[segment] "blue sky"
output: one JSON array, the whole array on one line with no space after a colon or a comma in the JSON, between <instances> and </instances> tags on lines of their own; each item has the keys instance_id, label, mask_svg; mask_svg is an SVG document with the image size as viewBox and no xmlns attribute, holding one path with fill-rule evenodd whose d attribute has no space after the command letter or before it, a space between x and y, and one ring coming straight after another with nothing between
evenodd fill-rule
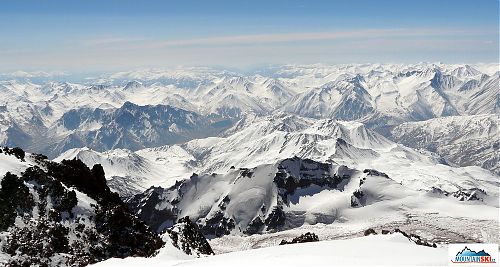
<instances>
[{"instance_id":1,"label":"blue sky","mask_svg":"<svg viewBox=\"0 0 500 267\"><path fill-rule=\"evenodd\" d=\"M499 52L499 0L443 0L395 1L381 0L321 1L317 0L219 1L153 1L105 0L55 1L41 0L25 1L4 0L0 4L0 70L54 70L85 71L133 69L147 67L169 67L181 65L200 65L248 68L270 64L394 62L398 63L428 61L437 61L452 63L498 62Z\"/></svg>"}]
</instances>

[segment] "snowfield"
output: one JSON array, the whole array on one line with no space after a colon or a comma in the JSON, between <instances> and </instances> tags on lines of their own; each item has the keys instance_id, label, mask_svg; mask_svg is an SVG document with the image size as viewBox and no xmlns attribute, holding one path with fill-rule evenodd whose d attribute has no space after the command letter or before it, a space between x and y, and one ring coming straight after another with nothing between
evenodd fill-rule
<instances>
[{"instance_id":1,"label":"snowfield","mask_svg":"<svg viewBox=\"0 0 500 267\"><path fill-rule=\"evenodd\" d=\"M373 235L345 240L322 241L310 243L295 244L248 250L198 258L188 259L184 256L176 258L176 251L167 252L168 247L153 258L141 258L111 259L92 266L105 266L181 266L335 266L358 265L395 266L428 266L447 265L448 252L446 246L436 248L419 246L409 242L407 238L400 234L391 234L389 235Z\"/></svg>"}]
</instances>

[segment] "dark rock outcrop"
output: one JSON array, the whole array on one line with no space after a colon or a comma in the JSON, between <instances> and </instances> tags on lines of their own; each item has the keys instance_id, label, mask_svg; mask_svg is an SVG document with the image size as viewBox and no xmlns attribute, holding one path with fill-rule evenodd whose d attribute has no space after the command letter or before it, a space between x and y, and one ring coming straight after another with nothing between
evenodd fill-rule
<instances>
[{"instance_id":1,"label":"dark rock outcrop","mask_svg":"<svg viewBox=\"0 0 500 267\"><path fill-rule=\"evenodd\" d=\"M283 245L290 244L298 243L315 242L319 241L319 239L317 235L311 232L307 232L307 233L301 235L297 237L292 239L291 241L283 240L281 241L279 245Z\"/></svg>"},{"instance_id":2,"label":"dark rock outcrop","mask_svg":"<svg viewBox=\"0 0 500 267\"><path fill-rule=\"evenodd\" d=\"M410 233L407 233L397 228L393 231L396 233L400 233L411 241L418 245L426 246L428 247L432 247L436 248L438 246L434 243L431 243L425 240L418 235Z\"/></svg>"},{"instance_id":3,"label":"dark rock outcrop","mask_svg":"<svg viewBox=\"0 0 500 267\"><path fill-rule=\"evenodd\" d=\"M447 197L452 196L456 198L460 201L483 201L483 198L487 195L485 191L481 189L477 188L464 189L460 189L454 192L449 192L436 187L432 187L429 193L445 196Z\"/></svg>"},{"instance_id":4,"label":"dark rock outcrop","mask_svg":"<svg viewBox=\"0 0 500 267\"><path fill-rule=\"evenodd\" d=\"M18 147L11 148L7 147L2 148L4 149L0 148L0 153L3 153L9 155L14 155L14 156L22 161L25 161L25 151Z\"/></svg>"},{"instance_id":5,"label":"dark rock outcrop","mask_svg":"<svg viewBox=\"0 0 500 267\"><path fill-rule=\"evenodd\" d=\"M210 245L204 236L200 231L197 225L190 220L188 216L180 219L177 223L167 230L167 232L174 246L181 250L185 253L189 255L195 255L199 257L202 255L215 255Z\"/></svg>"},{"instance_id":6,"label":"dark rock outcrop","mask_svg":"<svg viewBox=\"0 0 500 267\"><path fill-rule=\"evenodd\" d=\"M177 218L177 209L159 209L155 206L162 201L161 197L165 189L160 187L152 187L146 191L142 194L138 194L127 200L126 201L127 205L134 213L138 217L145 222L156 232L162 232L165 228L170 227L174 224Z\"/></svg>"},{"instance_id":7,"label":"dark rock outcrop","mask_svg":"<svg viewBox=\"0 0 500 267\"><path fill-rule=\"evenodd\" d=\"M375 235L378 233L373 229L371 228L368 229L364 231L364 236Z\"/></svg>"},{"instance_id":8,"label":"dark rock outcrop","mask_svg":"<svg viewBox=\"0 0 500 267\"><path fill-rule=\"evenodd\" d=\"M368 175L375 176L380 176L388 178L390 177L386 174L373 169L366 169L362 171L364 172L362 173L367 173Z\"/></svg>"},{"instance_id":9,"label":"dark rock outcrop","mask_svg":"<svg viewBox=\"0 0 500 267\"><path fill-rule=\"evenodd\" d=\"M26 169L20 176L10 173L5 174L2 179L0 191L0 231L6 231L10 234L0 248L5 253L10 256L7 265L14 266L83 266L113 257L144 256L152 256L163 244L159 236L149 230L148 226L132 214L116 194L111 192L107 186L102 167L96 165L91 169L78 160L64 161L60 163L52 162L39 155L33 155L32 160L38 163Z\"/></svg>"},{"instance_id":10,"label":"dark rock outcrop","mask_svg":"<svg viewBox=\"0 0 500 267\"><path fill-rule=\"evenodd\" d=\"M354 191L351 197L351 207L357 207L364 206L366 201L364 192L362 190L358 189Z\"/></svg>"}]
</instances>

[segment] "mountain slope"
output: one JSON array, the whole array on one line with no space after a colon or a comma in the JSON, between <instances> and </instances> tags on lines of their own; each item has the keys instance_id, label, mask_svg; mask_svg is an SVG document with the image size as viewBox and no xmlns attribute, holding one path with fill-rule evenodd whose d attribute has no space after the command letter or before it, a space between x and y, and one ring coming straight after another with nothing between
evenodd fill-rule
<instances>
[{"instance_id":1,"label":"mountain slope","mask_svg":"<svg viewBox=\"0 0 500 267\"><path fill-rule=\"evenodd\" d=\"M68 111L50 127L45 134L36 138L28 148L32 150L45 152L50 157L54 157L67 150L73 148L86 146L98 151L102 151L117 148L124 148L134 150L162 145L179 143L196 138L200 138L217 134L230 125L230 121L204 117L196 113L169 106L159 105L139 106L128 101L118 109L92 109L86 108Z\"/></svg>"},{"instance_id":2,"label":"mountain slope","mask_svg":"<svg viewBox=\"0 0 500 267\"><path fill-rule=\"evenodd\" d=\"M233 169L225 174L198 175L194 174L188 179L173 186L168 189L152 188L128 201L130 207L138 212L139 216L159 232L173 223L178 218L188 216L199 224L202 232L207 235L221 236L234 232L240 232L251 234L267 230L280 229L284 227L295 227L286 225L284 214L293 199L292 195L295 191L311 189L321 191L322 186L325 190L343 188L342 181L354 175L353 171L341 166L331 166L308 160L294 158L284 160L275 165L264 165L249 169Z\"/></svg>"},{"instance_id":3,"label":"mountain slope","mask_svg":"<svg viewBox=\"0 0 500 267\"><path fill-rule=\"evenodd\" d=\"M404 123L394 128L391 132L394 140L407 146L417 148L423 148L437 153L444 157L451 162L463 166L479 166L500 174L500 155L498 151L500 147L500 133L498 125L500 117L497 115L476 115L474 116L460 116L440 118L419 122Z\"/></svg>"},{"instance_id":4,"label":"mountain slope","mask_svg":"<svg viewBox=\"0 0 500 267\"><path fill-rule=\"evenodd\" d=\"M126 149L117 149L104 152L95 151L88 148L77 148L68 150L57 157L54 161L59 162L66 160L77 159L89 166L97 164L101 165L107 175L108 185L114 192L118 192L122 198L129 197L141 192L154 185L159 186L168 187L174 184L176 180L181 180L186 178L192 171L192 166L188 163L194 159L191 155L176 146L160 150L155 148L147 149L134 152Z\"/></svg>"}]
</instances>

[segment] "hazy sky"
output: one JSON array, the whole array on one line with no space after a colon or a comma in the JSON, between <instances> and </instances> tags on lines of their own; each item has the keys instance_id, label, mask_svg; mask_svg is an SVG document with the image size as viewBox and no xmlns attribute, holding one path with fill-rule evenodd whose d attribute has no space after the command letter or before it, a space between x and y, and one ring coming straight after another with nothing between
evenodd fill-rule
<instances>
[{"instance_id":1,"label":"hazy sky","mask_svg":"<svg viewBox=\"0 0 500 267\"><path fill-rule=\"evenodd\" d=\"M0 71L27 70L59 70L80 71L133 69L145 67L169 67L181 65L201 65L246 68L267 64L300 63L340 63L441 61L447 63L499 62L499 0L416 0L412 1L364 0L325 1L303 0L230 1L186 0L178 1L78 0L51 1L45 0L6 0L0 2Z\"/></svg>"}]
</instances>

